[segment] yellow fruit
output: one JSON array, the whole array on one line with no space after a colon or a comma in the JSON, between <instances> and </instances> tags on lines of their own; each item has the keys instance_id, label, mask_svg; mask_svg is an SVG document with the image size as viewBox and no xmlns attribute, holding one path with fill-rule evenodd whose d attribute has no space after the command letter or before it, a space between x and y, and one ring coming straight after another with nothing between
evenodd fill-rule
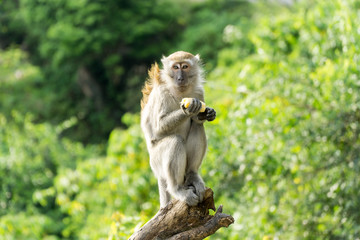
<instances>
[{"instance_id":1,"label":"yellow fruit","mask_svg":"<svg viewBox=\"0 0 360 240\"><path fill-rule=\"evenodd\" d=\"M193 98L183 98L181 103L183 104L185 108L189 108L188 107L192 101ZM206 108L206 104L204 102L200 101L202 105L201 110L200 108L200 112L204 112Z\"/></svg>"}]
</instances>

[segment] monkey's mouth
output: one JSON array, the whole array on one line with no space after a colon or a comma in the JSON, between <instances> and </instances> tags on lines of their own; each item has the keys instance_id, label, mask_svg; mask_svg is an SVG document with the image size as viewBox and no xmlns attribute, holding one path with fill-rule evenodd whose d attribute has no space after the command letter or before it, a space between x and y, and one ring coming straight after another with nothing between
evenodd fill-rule
<instances>
[{"instance_id":1,"label":"monkey's mouth","mask_svg":"<svg viewBox=\"0 0 360 240\"><path fill-rule=\"evenodd\" d=\"M177 87L180 92L183 92L187 90L188 88L187 84L178 84Z\"/></svg>"},{"instance_id":2,"label":"monkey's mouth","mask_svg":"<svg viewBox=\"0 0 360 240\"><path fill-rule=\"evenodd\" d=\"M180 81L176 81L176 85L179 87L187 87L188 85L188 81L182 80Z\"/></svg>"}]
</instances>

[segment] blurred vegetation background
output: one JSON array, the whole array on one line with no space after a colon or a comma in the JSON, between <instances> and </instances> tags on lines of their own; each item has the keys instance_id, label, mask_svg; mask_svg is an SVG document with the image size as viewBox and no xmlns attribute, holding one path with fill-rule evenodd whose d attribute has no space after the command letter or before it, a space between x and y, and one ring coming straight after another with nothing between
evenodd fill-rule
<instances>
[{"instance_id":1,"label":"blurred vegetation background","mask_svg":"<svg viewBox=\"0 0 360 240\"><path fill-rule=\"evenodd\" d=\"M360 239L360 25L360 2L355 0L281 1L204 0L200 1L180 0L131 1L115 0L102 1L84 0L0 0L0 239L47 239L124 239L156 213L159 206L156 180L150 170L146 148L139 124L140 91L150 64L179 49L201 54L207 73L206 102L217 110L218 116L214 122L205 124L210 146L200 172L208 186L214 189L216 205L224 204L226 212L232 214L237 221L227 229L222 229L208 239Z\"/></svg>"}]
</instances>

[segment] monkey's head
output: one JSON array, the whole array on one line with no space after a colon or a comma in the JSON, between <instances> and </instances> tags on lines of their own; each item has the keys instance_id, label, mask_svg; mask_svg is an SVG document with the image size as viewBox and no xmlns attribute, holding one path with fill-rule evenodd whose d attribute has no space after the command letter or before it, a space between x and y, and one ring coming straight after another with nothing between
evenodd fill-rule
<instances>
[{"instance_id":1,"label":"monkey's head","mask_svg":"<svg viewBox=\"0 0 360 240\"><path fill-rule=\"evenodd\" d=\"M183 51L179 51L172 54L167 57L163 57L161 61L162 61L165 75L169 77L165 80L169 84L176 86L177 89L182 92L187 90L190 85L196 84L199 79L201 71L200 64L200 56L198 55L194 56L193 54Z\"/></svg>"}]
</instances>

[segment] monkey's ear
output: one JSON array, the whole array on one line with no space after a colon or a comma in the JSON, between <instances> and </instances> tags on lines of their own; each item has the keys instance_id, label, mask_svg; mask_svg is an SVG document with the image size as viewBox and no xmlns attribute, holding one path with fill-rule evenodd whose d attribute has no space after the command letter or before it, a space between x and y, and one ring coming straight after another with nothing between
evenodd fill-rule
<instances>
[{"instance_id":1,"label":"monkey's ear","mask_svg":"<svg viewBox=\"0 0 360 240\"><path fill-rule=\"evenodd\" d=\"M196 53L195 58L197 61L198 63L200 60L200 56L201 55L197 54Z\"/></svg>"},{"instance_id":2,"label":"monkey's ear","mask_svg":"<svg viewBox=\"0 0 360 240\"><path fill-rule=\"evenodd\" d=\"M168 61L167 57L163 55L161 61L164 67L167 66Z\"/></svg>"}]
</instances>

